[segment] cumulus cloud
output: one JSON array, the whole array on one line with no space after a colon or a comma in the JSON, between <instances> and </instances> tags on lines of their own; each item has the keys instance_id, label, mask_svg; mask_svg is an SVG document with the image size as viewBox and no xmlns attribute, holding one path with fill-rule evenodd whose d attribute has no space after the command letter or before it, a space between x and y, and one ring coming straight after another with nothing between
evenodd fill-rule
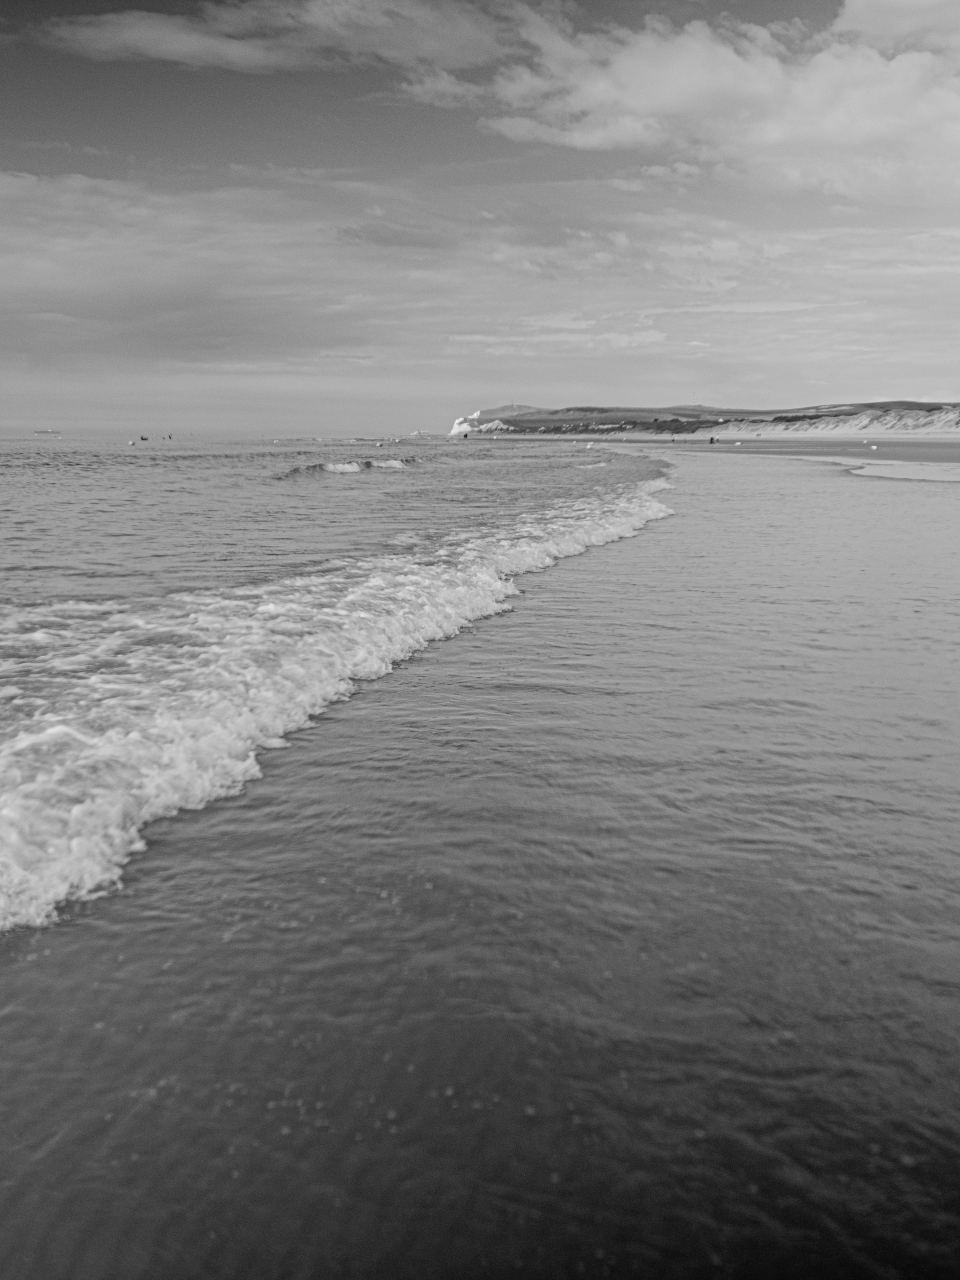
<instances>
[{"instance_id":1,"label":"cumulus cloud","mask_svg":"<svg viewBox=\"0 0 960 1280\"><path fill-rule=\"evenodd\" d=\"M883 49L920 48L939 51L960 49L960 9L955 0L846 0L833 28L836 32L856 34Z\"/></svg>"},{"instance_id":2,"label":"cumulus cloud","mask_svg":"<svg viewBox=\"0 0 960 1280\"><path fill-rule=\"evenodd\" d=\"M663 21L649 21L641 31L566 32L528 14L522 32L536 56L499 68L490 89L500 111L487 115L487 127L520 141L539 141L586 150L635 149L797 186L816 186L842 194L928 182L955 190L960 176L960 70L950 42L960 30L960 7L918 1L926 14L888 0L881 5L850 0L831 31L814 35L797 26L770 28L731 23L718 27L698 20L678 29Z\"/></svg>"}]
</instances>

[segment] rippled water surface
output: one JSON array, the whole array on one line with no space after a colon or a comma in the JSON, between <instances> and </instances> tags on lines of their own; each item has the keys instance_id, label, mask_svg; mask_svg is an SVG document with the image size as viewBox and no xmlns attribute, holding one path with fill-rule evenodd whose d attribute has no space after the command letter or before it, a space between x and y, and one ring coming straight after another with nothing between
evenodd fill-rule
<instances>
[{"instance_id":1,"label":"rippled water surface","mask_svg":"<svg viewBox=\"0 0 960 1280\"><path fill-rule=\"evenodd\" d=\"M386 679L352 678L356 692L266 754L242 793L147 825L117 893L62 907L56 925L13 929L0 943L0 1100L6 1132L0 1177L0 1273L21 1280L445 1276L949 1277L960 1266L958 1012L960 709L957 646L957 487L876 480L790 458L670 449L672 492L649 492L656 466L635 457L546 442L480 445L488 479L470 485L464 460L421 464L455 471L459 498L433 516L414 471L305 474L271 482L313 504L346 478L363 518L344 505L336 554L369 589L389 537L421 575L454 561L459 572L501 574L487 538L519 568L555 566L517 579L522 595L489 598L510 612L462 609L455 639L403 653ZM175 591L259 593L306 571L289 540L274 578L259 560L245 576L195 567ZM565 559L588 522L605 544ZM310 599L314 629L345 597ZM276 476L317 458L256 461ZM422 604L436 608L435 579L416 578ZM149 565L131 591L145 615ZM147 686L170 672L137 667ZM291 660L282 644L260 666ZM676 514L650 520L662 499Z\"/></svg>"},{"instance_id":2,"label":"rippled water surface","mask_svg":"<svg viewBox=\"0 0 960 1280\"><path fill-rule=\"evenodd\" d=\"M589 448L441 441L422 443L419 455L390 457L375 444L277 450L227 446L207 453L138 452L52 443L9 451L3 476L11 592L0 612L0 927L45 923L61 901L84 897L115 881L147 822L234 792L259 773L257 754L352 692L357 679L376 679L432 641L450 637L469 621L505 610L515 576L625 536L669 512L653 495L666 483L644 456L611 455L594 464Z\"/></svg>"}]
</instances>

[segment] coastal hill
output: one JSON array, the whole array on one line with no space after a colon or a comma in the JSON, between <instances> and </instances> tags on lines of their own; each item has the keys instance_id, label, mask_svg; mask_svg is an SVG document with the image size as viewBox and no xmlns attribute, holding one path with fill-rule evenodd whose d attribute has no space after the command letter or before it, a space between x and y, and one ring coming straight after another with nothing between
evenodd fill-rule
<instances>
[{"instance_id":1,"label":"coastal hill","mask_svg":"<svg viewBox=\"0 0 960 1280\"><path fill-rule=\"evenodd\" d=\"M960 402L928 402L893 400L889 401L825 405L783 410L754 410L728 409L696 404L653 408L586 406L551 409L512 405L479 411L456 420L450 434L607 434L631 432L678 435L708 432L723 434L760 428L767 433L808 432L860 433L955 434L960 438Z\"/></svg>"}]
</instances>

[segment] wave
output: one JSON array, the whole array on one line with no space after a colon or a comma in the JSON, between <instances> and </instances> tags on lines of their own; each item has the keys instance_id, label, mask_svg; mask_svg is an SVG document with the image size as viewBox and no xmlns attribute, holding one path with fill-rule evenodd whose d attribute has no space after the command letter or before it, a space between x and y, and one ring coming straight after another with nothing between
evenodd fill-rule
<instances>
[{"instance_id":1,"label":"wave","mask_svg":"<svg viewBox=\"0 0 960 1280\"><path fill-rule=\"evenodd\" d=\"M340 462L324 462L297 466L279 475L277 479L285 479L300 475L313 473L354 474L369 470L396 470L405 469L415 460L411 458L404 459L392 458L390 459L363 459Z\"/></svg>"},{"instance_id":2,"label":"wave","mask_svg":"<svg viewBox=\"0 0 960 1280\"><path fill-rule=\"evenodd\" d=\"M430 642L452 636L468 622L508 609L516 575L547 568L559 559L636 533L648 522L671 513L653 494L668 484L660 478L618 495L570 501L491 534L447 537L430 555L392 554L330 566L327 571L219 593L182 593L138 604L74 602L5 610L0 614L0 679L0 709L17 717L12 734L0 748L0 928L42 924L55 918L57 904L101 893L117 882L130 854L145 847L140 830L149 822L236 792L259 774L257 751L284 745L284 735L305 725L331 703L349 697L357 681L377 679Z\"/></svg>"}]
</instances>

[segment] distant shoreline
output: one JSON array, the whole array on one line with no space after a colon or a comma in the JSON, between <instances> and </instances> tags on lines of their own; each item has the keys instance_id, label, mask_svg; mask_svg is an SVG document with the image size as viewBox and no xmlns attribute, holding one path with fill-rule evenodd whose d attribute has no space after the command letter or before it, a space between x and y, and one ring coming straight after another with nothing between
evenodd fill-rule
<instances>
[{"instance_id":1,"label":"distant shoreline","mask_svg":"<svg viewBox=\"0 0 960 1280\"><path fill-rule=\"evenodd\" d=\"M861 438L867 435L898 435L908 438L960 438L960 402L885 401L830 405L774 411L720 409L712 406L670 406L666 408L577 407L555 410L509 405L477 412L455 420L450 435L503 434L562 436L569 435L649 437L716 437L727 439L736 436L791 438L812 436Z\"/></svg>"}]
</instances>

